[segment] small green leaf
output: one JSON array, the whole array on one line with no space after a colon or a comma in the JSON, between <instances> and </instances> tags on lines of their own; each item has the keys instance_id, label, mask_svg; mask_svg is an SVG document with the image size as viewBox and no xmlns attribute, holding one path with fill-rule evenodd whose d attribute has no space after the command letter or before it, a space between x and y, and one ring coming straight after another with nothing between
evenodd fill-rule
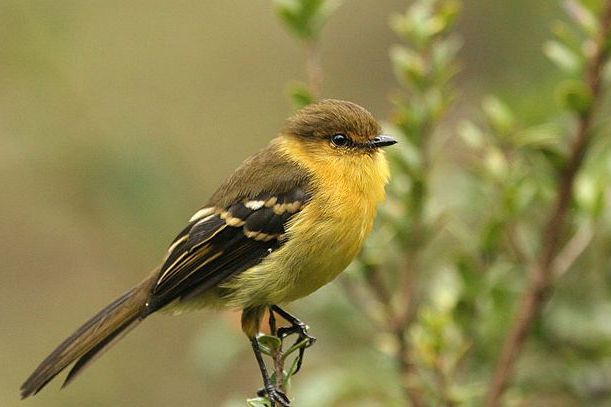
<instances>
[{"instance_id":1,"label":"small green leaf","mask_svg":"<svg viewBox=\"0 0 611 407\"><path fill-rule=\"evenodd\" d=\"M551 123L544 124L523 129L516 133L513 139L515 146L519 147L538 148L544 146L554 146L558 144L561 130Z\"/></svg>"},{"instance_id":2,"label":"small green leaf","mask_svg":"<svg viewBox=\"0 0 611 407\"><path fill-rule=\"evenodd\" d=\"M246 399L247 405L249 407L271 407L271 403L269 399L262 397L258 397L256 398Z\"/></svg>"},{"instance_id":3,"label":"small green leaf","mask_svg":"<svg viewBox=\"0 0 611 407\"><path fill-rule=\"evenodd\" d=\"M506 159L501 151L497 148L490 146L487 150L484 157L484 166L489 174L495 179L499 180L503 180L507 174L508 168L508 164Z\"/></svg>"},{"instance_id":4,"label":"small green leaf","mask_svg":"<svg viewBox=\"0 0 611 407\"><path fill-rule=\"evenodd\" d=\"M278 337L269 335L260 335L257 339L263 353L270 355L276 351L276 350L281 349L282 341Z\"/></svg>"},{"instance_id":5,"label":"small green leaf","mask_svg":"<svg viewBox=\"0 0 611 407\"><path fill-rule=\"evenodd\" d=\"M298 83L291 86L289 90L290 97L296 108L298 109L315 102L315 98L305 84L301 83Z\"/></svg>"},{"instance_id":6,"label":"small green leaf","mask_svg":"<svg viewBox=\"0 0 611 407\"><path fill-rule=\"evenodd\" d=\"M455 64L456 57L463 44L461 40L456 37L449 37L449 38L433 43L431 49L431 60L435 74L436 74L438 83L450 77L451 78L456 71Z\"/></svg>"},{"instance_id":7,"label":"small green leaf","mask_svg":"<svg viewBox=\"0 0 611 407\"><path fill-rule=\"evenodd\" d=\"M286 374L286 379L287 381L296 373L299 360L299 358L298 356L294 358L289 369L287 373Z\"/></svg>"},{"instance_id":8,"label":"small green leaf","mask_svg":"<svg viewBox=\"0 0 611 407\"><path fill-rule=\"evenodd\" d=\"M589 35L595 34L598 30L598 23L597 19L594 14L583 5L580 1L574 0L564 0L563 6L567 14L572 19Z\"/></svg>"},{"instance_id":9,"label":"small green leaf","mask_svg":"<svg viewBox=\"0 0 611 407\"><path fill-rule=\"evenodd\" d=\"M297 342L290 347L285 351L283 353L283 358L285 358L289 356L296 351L303 347L308 343L309 339L305 338L300 341Z\"/></svg>"},{"instance_id":10,"label":"small green leaf","mask_svg":"<svg viewBox=\"0 0 611 407\"><path fill-rule=\"evenodd\" d=\"M543 51L547 58L561 69L568 73L575 74L581 70L582 64L580 57L567 46L557 41L547 41L543 47Z\"/></svg>"},{"instance_id":11,"label":"small green leaf","mask_svg":"<svg viewBox=\"0 0 611 407\"><path fill-rule=\"evenodd\" d=\"M339 5L339 1L335 0L273 0L274 5L277 13L286 26L291 31L297 36L304 39L314 39L318 37L321 29L328 17L335 9Z\"/></svg>"},{"instance_id":12,"label":"small green leaf","mask_svg":"<svg viewBox=\"0 0 611 407\"><path fill-rule=\"evenodd\" d=\"M552 24L551 30L556 40L563 44L571 49L576 50L581 48L582 46L583 39L581 34L576 32L573 25L570 25L563 21L557 21Z\"/></svg>"},{"instance_id":13,"label":"small green leaf","mask_svg":"<svg viewBox=\"0 0 611 407\"><path fill-rule=\"evenodd\" d=\"M394 14L390 16L389 23L390 28L400 37L405 40L409 41L410 31L411 28L409 22L406 17L402 14Z\"/></svg>"},{"instance_id":14,"label":"small green leaf","mask_svg":"<svg viewBox=\"0 0 611 407\"><path fill-rule=\"evenodd\" d=\"M472 122L467 120L464 120L459 123L458 128L457 127L458 134L463 140L467 146L474 149L478 149L484 146L484 136L482 130Z\"/></svg>"},{"instance_id":15,"label":"small green leaf","mask_svg":"<svg viewBox=\"0 0 611 407\"><path fill-rule=\"evenodd\" d=\"M535 182L529 179L527 179L520 183L516 195L516 204L517 210L522 211L526 209L535 199L537 194L537 188Z\"/></svg>"},{"instance_id":16,"label":"small green leaf","mask_svg":"<svg viewBox=\"0 0 611 407\"><path fill-rule=\"evenodd\" d=\"M394 69L396 78L402 83L408 86L411 86L421 90L425 89L427 85L427 71L425 62L421 55L403 46L395 46L390 49L390 56Z\"/></svg>"},{"instance_id":17,"label":"small green leaf","mask_svg":"<svg viewBox=\"0 0 611 407\"><path fill-rule=\"evenodd\" d=\"M482 108L488 122L492 129L502 135L507 135L514 131L515 121L513 114L507 105L502 102L501 100L494 96L486 96L482 103Z\"/></svg>"},{"instance_id":18,"label":"small green leaf","mask_svg":"<svg viewBox=\"0 0 611 407\"><path fill-rule=\"evenodd\" d=\"M490 261L496 257L503 235L504 229L504 223L497 219L491 219L484 227L482 231L479 249L482 257Z\"/></svg>"},{"instance_id":19,"label":"small green leaf","mask_svg":"<svg viewBox=\"0 0 611 407\"><path fill-rule=\"evenodd\" d=\"M560 84L557 91L557 97L560 105L565 108L580 114L586 112L590 107L593 99L591 91L582 81L570 80Z\"/></svg>"},{"instance_id":20,"label":"small green leaf","mask_svg":"<svg viewBox=\"0 0 611 407\"><path fill-rule=\"evenodd\" d=\"M462 6L461 2L457 0L447 0L442 3L438 10L436 14L443 22L444 28L444 32L446 32L454 27L457 18L460 13Z\"/></svg>"},{"instance_id":21,"label":"small green leaf","mask_svg":"<svg viewBox=\"0 0 611 407\"><path fill-rule=\"evenodd\" d=\"M600 216L605 206L605 202L604 195L605 187L603 183L593 177L583 174L578 177L575 186L575 199L578 205L585 210L588 214L594 218L596 218Z\"/></svg>"}]
</instances>

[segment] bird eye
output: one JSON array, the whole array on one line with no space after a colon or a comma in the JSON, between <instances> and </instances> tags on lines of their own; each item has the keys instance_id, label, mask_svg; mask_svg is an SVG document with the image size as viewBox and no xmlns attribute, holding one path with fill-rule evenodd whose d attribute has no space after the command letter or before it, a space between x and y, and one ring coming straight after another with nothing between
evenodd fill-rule
<instances>
[{"instance_id":1,"label":"bird eye","mask_svg":"<svg viewBox=\"0 0 611 407\"><path fill-rule=\"evenodd\" d=\"M348 137L346 135L342 134L336 134L331 137L331 141L335 146L340 147L344 147L348 145L349 141Z\"/></svg>"}]
</instances>

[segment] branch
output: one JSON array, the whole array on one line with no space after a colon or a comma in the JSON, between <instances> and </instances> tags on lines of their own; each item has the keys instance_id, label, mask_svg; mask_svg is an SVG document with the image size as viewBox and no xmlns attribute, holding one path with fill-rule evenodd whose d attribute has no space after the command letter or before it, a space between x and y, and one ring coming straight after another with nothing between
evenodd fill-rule
<instances>
[{"instance_id":1,"label":"branch","mask_svg":"<svg viewBox=\"0 0 611 407\"><path fill-rule=\"evenodd\" d=\"M284 386L283 377L284 379L284 361L282 349L282 345L278 347L273 349L271 357L273 361L274 366L275 378L275 386L281 391L286 394L286 390L287 390ZM268 321L271 335L277 337L282 341L282 339L278 337L277 328L277 322L273 312L268 309L269 317Z\"/></svg>"},{"instance_id":2,"label":"branch","mask_svg":"<svg viewBox=\"0 0 611 407\"><path fill-rule=\"evenodd\" d=\"M318 100L322 94L323 74L319 44L316 39L306 41L305 46L305 58L307 81L307 86L314 100Z\"/></svg>"},{"instance_id":3,"label":"branch","mask_svg":"<svg viewBox=\"0 0 611 407\"><path fill-rule=\"evenodd\" d=\"M611 0L606 0L601 17L599 34L595 41L595 49L587 61L585 76L585 83L592 95L591 105L580 114L575 137L571 147L568 161L560 175L557 187L556 201L543 233L543 246L537 261L530 269L530 282L520 301L517 313L502 348L487 395L486 406L491 407L498 406L502 395L508 384L516 362L524 346L531 325L538 316L546 302L547 297L553 285L554 272L554 263L560 249L560 244L567 221L567 212L573 195L574 179L582 165L592 136L592 123L596 109L600 103L602 88L602 74L611 47L607 43L611 34Z\"/></svg>"},{"instance_id":4,"label":"branch","mask_svg":"<svg viewBox=\"0 0 611 407\"><path fill-rule=\"evenodd\" d=\"M397 294L389 291L382 275L378 267L374 266L368 266L366 285L379 303L383 311L385 320L387 324L386 329L395 337L398 346L394 356L398 366L401 378L401 384L405 396L411 403L412 407L420 407L424 405L423 395L419 387L413 383L417 373L415 364L414 366L409 355L409 343L406 334L407 327L411 321L407 316L411 314L406 310L393 306L393 299ZM399 290L399 294L403 291Z\"/></svg>"},{"instance_id":5,"label":"branch","mask_svg":"<svg viewBox=\"0 0 611 407\"><path fill-rule=\"evenodd\" d=\"M410 401L412 407L421 407L425 405L424 398L421 387L413 382L417 373L416 370L416 366L411 360L409 356L409 344L405 334L405 328L400 328L394 333L399 345L396 358L399 365L400 376L401 380L401 385L406 398Z\"/></svg>"}]
</instances>

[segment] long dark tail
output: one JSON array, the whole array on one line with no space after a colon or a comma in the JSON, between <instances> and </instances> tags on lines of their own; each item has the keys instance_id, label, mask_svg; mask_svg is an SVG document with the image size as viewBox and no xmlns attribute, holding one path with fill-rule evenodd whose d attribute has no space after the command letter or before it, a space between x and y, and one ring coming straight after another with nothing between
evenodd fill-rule
<instances>
[{"instance_id":1,"label":"long dark tail","mask_svg":"<svg viewBox=\"0 0 611 407\"><path fill-rule=\"evenodd\" d=\"M44 360L21 386L21 397L25 398L38 392L51 380L64 369L72 363L76 361L66 378L63 386L69 384L80 372L133 328L144 318L147 300L150 292L152 280L149 278L119 297L84 324L65 340Z\"/></svg>"}]
</instances>

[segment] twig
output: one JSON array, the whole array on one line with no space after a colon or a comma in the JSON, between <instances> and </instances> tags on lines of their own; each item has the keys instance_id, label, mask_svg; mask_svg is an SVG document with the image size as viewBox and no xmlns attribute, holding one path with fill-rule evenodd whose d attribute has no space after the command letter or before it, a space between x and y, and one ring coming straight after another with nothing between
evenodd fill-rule
<instances>
[{"instance_id":1,"label":"twig","mask_svg":"<svg viewBox=\"0 0 611 407\"><path fill-rule=\"evenodd\" d=\"M410 401L412 407L421 407L425 405L422 391L419 385L414 385L413 382L417 374L417 368L415 364L413 364L409 355L409 344L405 334L405 329L399 327L394 334L399 344L396 355L396 359L398 363L401 380L401 385L406 398L406 399Z\"/></svg>"},{"instance_id":2,"label":"twig","mask_svg":"<svg viewBox=\"0 0 611 407\"><path fill-rule=\"evenodd\" d=\"M308 89L315 100L319 99L322 93L323 75L323 71L321 61L320 50L318 42L315 39L306 41L304 49L305 49L305 58L307 81Z\"/></svg>"},{"instance_id":3,"label":"twig","mask_svg":"<svg viewBox=\"0 0 611 407\"><path fill-rule=\"evenodd\" d=\"M274 364L275 382L276 388L280 390L286 394L286 390L284 387L283 377L284 367L284 359L283 355L282 346L274 349L271 356ZM277 325L274 313L271 308L268 310L269 314L269 320L270 334L277 337Z\"/></svg>"},{"instance_id":4,"label":"twig","mask_svg":"<svg viewBox=\"0 0 611 407\"><path fill-rule=\"evenodd\" d=\"M441 356L437 355L434 362L434 371L435 379L437 382L437 387L439 390L439 398L441 399L443 407L452 407L456 405L456 402L453 401L449 393L449 386L445 371L444 370L444 365Z\"/></svg>"},{"instance_id":5,"label":"twig","mask_svg":"<svg viewBox=\"0 0 611 407\"><path fill-rule=\"evenodd\" d=\"M413 407L419 407L424 405L423 396L418 387L413 385L413 381L416 376L416 367L411 361L408 350L409 346L408 340L405 334L409 321L407 317L408 313L393 306L393 294L388 288L378 267L369 265L366 274L366 285L382 309L385 323L381 328L390 332L395 338L397 342L397 348L395 352L395 357L401 378L402 389L405 395L406 399L410 401Z\"/></svg>"},{"instance_id":6,"label":"twig","mask_svg":"<svg viewBox=\"0 0 611 407\"><path fill-rule=\"evenodd\" d=\"M403 276L403 280L400 287L399 298L401 305L399 308L396 324L398 328L402 327L404 331L410 324L414 313L413 300L413 294L415 287L416 265L418 260L416 252L420 250L420 246L414 248L410 247L406 248L406 257L404 261Z\"/></svg>"},{"instance_id":7,"label":"twig","mask_svg":"<svg viewBox=\"0 0 611 407\"><path fill-rule=\"evenodd\" d=\"M556 201L543 233L543 246L537 261L530 269L530 280L528 286L521 299L517 313L501 350L487 395L486 406L491 407L498 406L502 395L507 385L518 357L522 350L531 324L540 314L553 283L553 266L558 254L566 222L567 213L573 193L574 179L584 160L592 134L591 130L594 114L600 102L602 89L601 85L603 69L611 47L607 43L611 34L611 0L604 3L599 33L594 51L588 60L585 75L585 82L592 95L590 107L580 114L574 142L571 147L568 161L562 172L558 183Z\"/></svg>"},{"instance_id":8,"label":"twig","mask_svg":"<svg viewBox=\"0 0 611 407\"><path fill-rule=\"evenodd\" d=\"M396 312L392 303L392 295L387 287L383 277L378 267L373 265L367 265L366 279L367 285L372 293L383 309L385 318L392 330L395 329L396 323Z\"/></svg>"}]
</instances>

